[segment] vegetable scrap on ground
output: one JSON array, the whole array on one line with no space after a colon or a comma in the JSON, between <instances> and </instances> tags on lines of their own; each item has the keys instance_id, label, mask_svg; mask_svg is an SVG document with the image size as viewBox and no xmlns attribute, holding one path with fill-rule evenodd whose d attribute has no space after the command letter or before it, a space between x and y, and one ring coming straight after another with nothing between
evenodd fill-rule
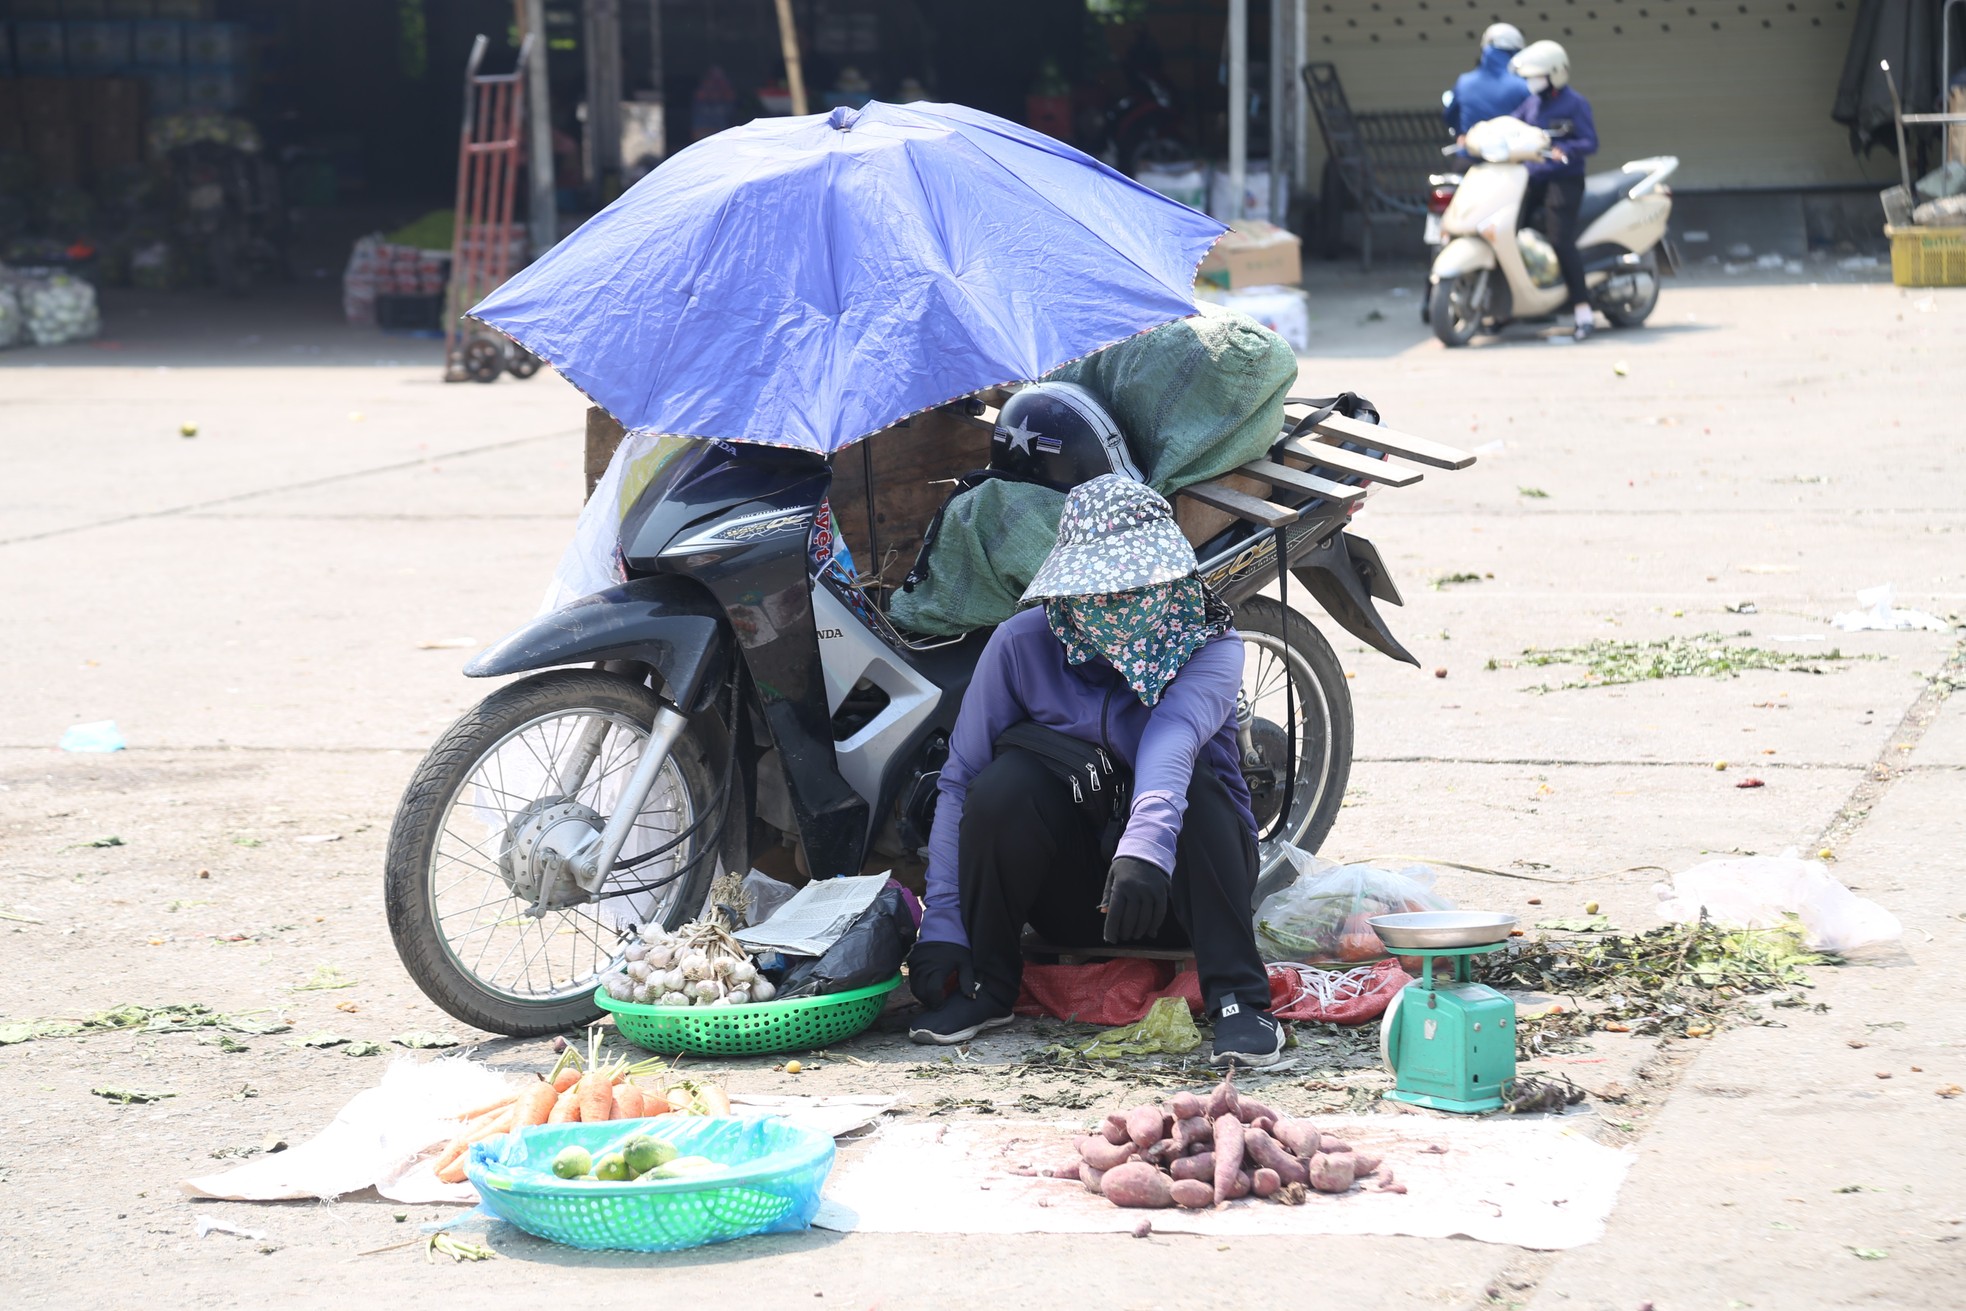
<instances>
[{"instance_id":1,"label":"vegetable scrap on ground","mask_svg":"<svg viewBox=\"0 0 1966 1311\"><path fill-rule=\"evenodd\" d=\"M1645 641L1597 640L1581 646L1524 649L1516 659L1490 659L1488 669L1561 665L1580 666L1585 670L1583 677L1554 685L1541 683L1523 690L1544 693L1686 677L1732 678L1747 670L1778 670L1822 674L1851 661L1877 657L1844 653L1835 648L1821 652L1786 652L1731 643L1752 635L1744 630L1731 636L1709 633Z\"/></svg>"},{"instance_id":2,"label":"vegetable scrap on ground","mask_svg":"<svg viewBox=\"0 0 1966 1311\"><path fill-rule=\"evenodd\" d=\"M1492 986L1526 988L1584 1000L1588 1006L1520 1017L1517 1037L1525 1055L1535 1055L1550 1039L1577 1038L1594 1031L1699 1038L1711 1034L1724 1020L1744 1012L1749 1001L1765 997L1775 1006L1807 1005L1797 991L1811 986L1806 969L1834 958L1808 950L1796 925L1764 930L1727 929L1704 918L1629 935L1598 932L1513 940L1508 949L1475 959L1475 978Z\"/></svg>"}]
</instances>

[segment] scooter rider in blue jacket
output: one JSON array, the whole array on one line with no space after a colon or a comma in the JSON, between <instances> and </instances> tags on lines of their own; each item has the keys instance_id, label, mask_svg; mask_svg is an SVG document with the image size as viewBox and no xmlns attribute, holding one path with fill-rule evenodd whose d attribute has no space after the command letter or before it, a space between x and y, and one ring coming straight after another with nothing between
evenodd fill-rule
<instances>
[{"instance_id":1,"label":"scooter rider in blue jacket","mask_svg":"<svg viewBox=\"0 0 1966 1311\"><path fill-rule=\"evenodd\" d=\"M1524 36L1514 25L1499 22L1489 26L1482 34L1478 67L1459 76L1441 111L1443 120L1459 139L1477 123L1495 118L1511 116L1529 93L1527 83L1508 67L1512 56L1524 48Z\"/></svg>"},{"instance_id":2,"label":"scooter rider in blue jacket","mask_svg":"<svg viewBox=\"0 0 1966 1311\"><path fill-rule=\"evenodd\" d=\"M1571 87L1567 53L1559 43L1545 40L1532 44L1513 58L1511 68L1525 79L1532 93L1513 110L1513 116L1546 131L1552 141L1551 157L1528 164L1529 183L1524 202L1524 217L1540 212L1542 229L1553 247L1565 281L1568 306L1573 310L1576 340L1585 340L1594 329L1594 318L1577 241L1580 234L1579 214L1585 186L1585 159L1599 149L1590 103Z\"/></svg>"}]
</instances>

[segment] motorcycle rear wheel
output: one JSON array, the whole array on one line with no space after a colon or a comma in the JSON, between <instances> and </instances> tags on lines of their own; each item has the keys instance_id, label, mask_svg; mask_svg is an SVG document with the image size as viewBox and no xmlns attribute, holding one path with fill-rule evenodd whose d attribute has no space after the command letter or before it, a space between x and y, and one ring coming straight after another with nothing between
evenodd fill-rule
<instances>
[{"instance_id":1,"label":"motorcycle rear wheel","mask_svg":"<svg viewBox=\"0 0 1966 1311\"><path fill-rule=\"evenodd\" d=\"M1437 338L1446 346L1452 348L1466 345L1481 329L1484 308L1473 303L1475 289L1479 282L1480 274L1464 274L1454 278L1438 282L1432 287L1427 317Z\"/></svg>"},{"instance_id":2,"label":"motorcycle rear wheel","mask_svg":"<svg viewBox=\"0 0 1966 1311\"><path fill-rule=\"evenodd\" d=\"M626 923L677 926L697 912L707 895L720 833L706 725L695 722L674 744L621 854L625 861L689 833L673 850L608 878L602 898L539 912L513 888L514 853L530 835L527 818L563 797L557 778L583 728L605 721L598 755L569 800L604 823L610 795L632 772L660 703L647 685L597 670L554 670L524 678L497 690L459 718L420 762L398 809L386 853L385 898L390 932L407 971L431 1000L464 1024L516 1037L558 1032L599 1018L592 996L599 977L623 959ZM669 879L655 891L607 898L605 890L635 888Z\"/></svg>"},{"instance_id":3,"label":"motorcycle rear wheel","mask_svg":"<svg viewBox=\"0 0 1966 1311\"><path fill-rule=\"evenodd\" d=\"M1287 844L1315 853L1335 823L1349 779L1354 739L1353 708L1343 668L1327 641L1303 614L1258 594L1237 605L1236 624L1245 642L1244 694L1256 716L1264 765L1280 770L1282 761L1270 758L1282 741L1286 710L1283 679L1286 669L1296 702L1296 766L1288 805L1258 805L1259 851L1258 902L1295 878L1296 870L1283 851Z\"/></svg>"},{"instance_id":4,"label":"motorcycle rear wheel","mask_svg":"<svg viewBox=\"0 0 1966 1311\"><path fill-rule=\"evenodd\" d=\"M1630 273L1612 277L1599 290L1598 305L1612 325L1619 328L1641 327L1656 307L1660 292L1660 280L1657 250L1648 253L1643 262ZM1620 285L1620 277L1629 277L1633 283L1628 295L1615 295L1610 288Z\"/></svg>"}]
</instances>

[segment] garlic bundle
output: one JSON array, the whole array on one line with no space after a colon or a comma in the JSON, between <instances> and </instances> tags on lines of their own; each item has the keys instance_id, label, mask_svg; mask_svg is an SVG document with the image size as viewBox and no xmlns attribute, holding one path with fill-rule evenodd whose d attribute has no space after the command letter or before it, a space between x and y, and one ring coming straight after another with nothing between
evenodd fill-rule
<instances>
[{"instance_id":1,"label":"garlic bundle","mask_svg":"<svg viewBox=\"0 0 1966 1311\"><path fill-rule=\"evenodd\" d=\"M623 952L623 964L601 978L601 986L614 1000L669 1007L690 1006L736 1006L772 1000L777 989L763 976L740 943L719 923L698 921L672 931L647 927Z\"/></svg>"}]
</instances>

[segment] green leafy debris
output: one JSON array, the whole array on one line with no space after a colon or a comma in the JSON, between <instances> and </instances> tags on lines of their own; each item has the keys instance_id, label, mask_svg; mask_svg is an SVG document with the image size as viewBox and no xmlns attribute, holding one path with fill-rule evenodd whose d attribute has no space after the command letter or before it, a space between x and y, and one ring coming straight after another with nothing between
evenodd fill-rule
<instances>
[{"instance_id":1,"label":"green leafy debris","mask_svg":"<svg viewBox=\"0 0 1966 1311\"><path fill-rule=\"evenodd\" d=\"M1583 677L1556 685L1540 684L1523 690L1541 693L1689 677L1732 678L1747 670L1782 670L1818 674L1830 672L1830 666L1871 656L1847 655L1835 648L1818 653L1787 652L1730 643L1749 634L1743 631L1730 637L1715 632L1648 641L1598 640L1579 646L1525 649L1517 660L1496 662L1490 667L1547 666L1579 666L1585 670Z\"/></svg>"},{"instance_id":2,"label":"green leafy debris","mask_svg":"<svg viewBox=\"0 0 1966 1311\"><path fill-rule=\"evenodd\" d=\"M345 974L339 967L331 965L323 965L318 967L306 982L289 986L289 990L298 991L337 990L356 986L357 980Z\"/></svg>"},{"instance_id":3,"label":"green leafy debris","mask_svg":"<svg viewBox=\"0 0 1966 1311\"><path fill-rule=\"evenodd\" d=\"M276 1019L255 1019L269 1013L263 1010L223 1013L194 1002L150 1007L127 1003L80 1019L29 1019L0 1024L0 1046L38 1039L83 1036L123 1030L135 1030L148 1033L184 1032L210 1028L251 1035L268 1035L287 1031L291 1026Z\"/></svg>"},{"instance_id":4,"label":"green leafy debris","mask_svg":"<svg viewBox=\"0 0 1966 1311\"><path fill-rule=\"evenodd\" d=\"M1750 998L1768 997L1776 1004L1800 1004L1797 991L1811 987L1806 968L1832 959L1807 950L1799 920L1767 930L1729 930L1702 919L1695 923L1670 925L1637 934L1593 932L1574 937L1516 939L1500 952L1475 958L1474 971L1478 980L1495 986L1537 990L1590 1003L1521 1017L1517 1034L1525 1056L1536 1055L1546 1043L1605 1029L1663 1036L1701 1036L1742 1011Z\"/></svg>"},{"instance_id":5,"label":"green leafy debris","mask_svg":"<svg viewBox=\"0 0 1966 1311\"><path fill-rule=\"evenodd\" d=\"M1530 499L1549 499L1549 492L1537 487L1522 486L1517 489L1520 496Z\"/></svg>"},{"instance_id":6,"label":"green leafy debris","mask_svg":"<svg viewBox=\"0 0 1966 1311\"><path fill-rule=\"evenodd\" d=\"M362 1041L349 1044L343 1048L343 1055L353 1057L367 1057L381 1054L385 1050L381 1044L370 1041Z\"/></svg>"},{"instance_id":7,"label":"green leafy debris","mask_svg":"<svg viewBox=\"0 0 1966 1311\"><path fill-rule=\"evenodd\" d=\"M1443 590L1448 586L1466 583L1480 583L1484 577L1480 574L1466 571L1441 575L1433 579L1431 585L1432 589L1438 591Z\"/></svg>"},{"instance_id":8,"label":"green leafy debris","mask_svg":"<svg viewBox=\"0 0 1966 1311\"><path fill-rule=\"evenodd\" d=\"M1136 1056L1189 1054L1201 1047L1202 1037L1183 998L1163 997L1154 1002L1146 1016L1131 1024L1101 1031L1091 1041L1075 1046L1046 1049L1061 1058L1107 1060Z\"/></svg>"},{"instance_id":9,"label":"green leafy debris","mask_svg":"<svg viewBox=\"0 0 1966 1311\"><path fill-rule=\"evenodd\" d=\"M437 1049L455 1047L461 1045L461 1039L446 1032L430 1031L410 1031L393 1036L390 1041L400 1046L413 1049Z\"/></svg>"},{"instance_id":10,"label":"green leafy debris","mask_svg":"<svg viewBox=\"0 0 1966 1311\"><path fill-rule=\"evenodd\" d=\"M165 1091L153 1091L105 1086L92 1088L92 1094L123 1105L154 1103L167 1098L176 1097L176 1093Z\"/></svg>"}]
</instances>

